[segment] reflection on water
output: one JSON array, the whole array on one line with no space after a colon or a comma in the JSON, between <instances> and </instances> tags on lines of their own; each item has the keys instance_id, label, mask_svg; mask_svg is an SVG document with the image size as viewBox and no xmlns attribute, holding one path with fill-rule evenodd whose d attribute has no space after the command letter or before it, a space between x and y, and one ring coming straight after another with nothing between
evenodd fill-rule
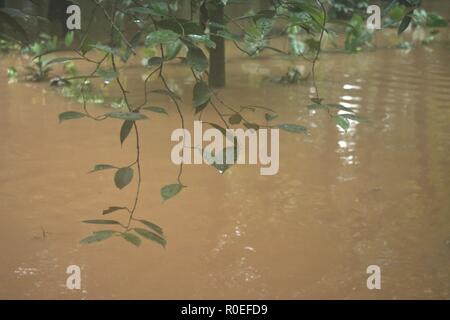
<instances>
[{"instance_id":1,"label":"reflection on water","mask_svg":"<svg viewBox=\"0 0 450 320\"><path fill-rule=\"evenodd\" d=\"M450 68L448 47L439 44L431 48L419 47L409 52L382 49L357 55L325 54L318 66L318 83L323 99L357 109L371 121L361 124L353 123L347 132L338 130L325 113L308 111L306 107L313 92L308 80L296 85L282 85L270 80L284 74L289 66L301 64L284 59L249 59L232 55L227 65L228 87L219 94L230 105L262 105L275 109L280 115L278 122L294 122L309 126L311 133L307 136L282 133L280 139L280 172L274 176L260 176L258 166L234 166L222 175L209 166L186 166L183 180L189 187L172 200L161 203L158 188L174 180L178 168L170 162L170 132L180 126L174 108L166 97L155 97L151 104L167 106L170 116L151 114L149 121L140 123L143 141L143 197L138 207L138 214L163 226L169 240L165 250L149 242L135 248L117 239L83 247L77 242L93 230L79 221L98 217L106 206L127 204L132 197L133 187L115 190L110 173L86 174L95 163L125 164L134 157L132 138L121 149L118 134L121 122L111 120L98 123L82 119L58 125L56 116L64 110L78 110L80 106L57 95L44 84L7 84L2 72L0 86L2 94L0 149L0 224L2 260L0 271L0 298L390 298L450 298L450 177L448 173L450 162ZM183 96L187 123L192 124L191 92L194 81L186 67L167 67L170 88ZM126 69L126 85L137 103L143 86L142 68ZM82 268L82 292L65 290L66 269L72 263ZM373 264L380 265L382 272L382 290L376 292L366 289L366 267ZM215 120L212 111L202 116ZM12 59L1 62L2 70Z\"/></svg>"}]
</instances>

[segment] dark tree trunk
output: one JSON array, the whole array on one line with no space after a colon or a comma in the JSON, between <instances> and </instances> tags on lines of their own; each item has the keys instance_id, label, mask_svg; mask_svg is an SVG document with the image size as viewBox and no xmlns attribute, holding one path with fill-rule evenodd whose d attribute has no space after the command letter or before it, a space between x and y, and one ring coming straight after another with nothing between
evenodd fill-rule
<instances>
[{"instance_id":1,"label":"dark tree trunk","mask_svg":"<svg viewBox=\"0 0 450 320\"><path fill-rule=\"evenodd\" d=\"M216 49L209 49L210 57L209 80L209 85L216 88L225 86L225 43L223 38L213 35L212 34L211 39L216 45ZM219 24L223 24L224 18L224 5L218 4L209 10L209 18L211 22L214 22ZM218 29L217 27L211 26L211 34L217 33Z\"/></svg>"},{"instance_id":2,"label":"dark tree trunk","mask_svg":"<svg viewBox=\"0 0 450 320\"><path fill-rule=\"evenodd\" d=\"M48 17L52 24L53 33L59 36L64 36L67 32L66 21L68 17L66 13L67 7L72 4L68 1L62 0L50 0L49 3Z\"/></svg>"}]
</instances>

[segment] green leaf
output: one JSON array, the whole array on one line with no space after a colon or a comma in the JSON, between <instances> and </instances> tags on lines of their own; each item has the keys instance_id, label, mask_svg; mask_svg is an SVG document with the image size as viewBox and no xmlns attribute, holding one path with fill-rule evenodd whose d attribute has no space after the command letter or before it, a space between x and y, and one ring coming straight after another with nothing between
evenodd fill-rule
<instances>
[{"instance_id":1,"label":"green leaf","mask_svg":"<svg viewBox=\"0 0 450 320\"><path fill-rule=\"evenodd\" d=\"M149 66L157 66L161 65L163 61L161 57L150 57L152 58L148 59L147 64Z\"/></svg>"},{"instance_id":2,"label":"green leaf","mask_svg":"<svg viewBox=\"0 0 450 320\"><path fill-rule=\"evenodd\" d=\"M261 33L263 35L267 35L272 29L274 21L270 18L262 17L256 21L256 25L258 29Z\"/></svg>"},{"instance_id":3,"label":"green leaf","mask_svg":"<svg viewBox=\"0 0 450 320\"><path fill-rule=\"evenodd\" d=\"M173 197L179 193L183 187L182 185L177 183L178 184L173 184L167 185L162 188L160 192L163 199L163 200L167 200Z\"/></svg>"},{"instance_id":4,"label":"green leaf","mask_svg":"<svg viewBox=\"0 0 450 320\"><path fill-rule=\"evenodd\" d=\"M274 115L267 113L265 113L265 120L269 122L277 118L279 116L276 114L272 114Z\"/></svg>"},{"instance_id":5,"label":"green leaf","mask_svg":"<svg viewBox=\"0 0 450 320\"><path fill-rule=\"evenodd\" d=\"M210 125L214 128L218 130L225 136L227 136L226 129L222 127L221 126L214 123L208 122L204 122Z\"/></svg>"},{"instance_id":6,"label":"green leaf","mask_svg":"<svg viewBox=\"0 0 450 320\"><path fill-rule=\"evenodd\" d=\"M118 169L115 175L114 181L117 188L121 189L128 185L132 180L133 176L133 169L130 167L124 167L119 169Z\"/></svg>"},{"instance_id":7,"label":"green leaf","mask_svg":"<svg viewBox=\"0 0 450 320\"><path fill-rule=\"evenodd\" d=\"M231 147L225 148L217 154L217 157L216 157L210 153L209 154L205 152L204 151L204 156L207 164L209 164L215 168L222 174L227 170L232 167L235 162L236 164L236 161L238 157L237 142L235 140L234 144L235 143L234 147ZM216 159L223 159L223 163L218 163L217 164ZM226 162L231 162L227 159L230 159L233 158L233 163L229 164Z\"/></svg>"},{"instance_id":8,"label":"green leaf","mask_svg":"<svg viewBox=\"0 0 450 320\"><path fill-rule=\"evenodd\" d=\"M346 107L340 104L325 104L321 106L324 106L326 108L334 108L338 110L354 113L354 112L352 108Z\"/></svg>"},{"instance_id":9,"label":"green leaf","mask_svg":"<svg viewBox=\"0 0 450 320\"><path fill-rule=\"evenodd\" d=\"M73 44L74 36L74 31L69 31L66 35L64 40L65 44L67 47L71 46L72 42Z\"/></svg>"},{"instance_id":10,"label":"green leaf","mask_svg":"<svg viewBox=\"0 0 450 320\"><path fill-rule=\"evenodd\" d=\"M89 171L91 172L89 173L94 172L107 169L112 169L117 167L107 164L96 164L93 170Z\"/></svg>"},{"instance_id":11,"label":"green leaf","mask_svg":"<svg viewBox=\"0 0 450 320\"><path fill-rule=\"evenodd\" d=\"M120 138L121 146L125 140L128 136L130 132L133 127L134 121L129 120L125 120L122 125L121 127L120 134Z\"/></svg>"},{"instance_id":12,"label":"green leaf","mask_svg":"<svg viewBox=\"0 0 450 320\"><path fill-rule=\"evenodd\" d=\"M59 115L59 122L61 123L62 121L74 119L79 119L84 117L87 116L83 113L72 111L66 111L68 112L64 112L60 114Z\"/></svg>"},{"instance_id":13,"label":"green leaf","mask_svg":"<svg viewBox=\"0 0 450 320\"><path fill-rule=\"evenodd\" d=\"M166 44L173 43L179 39L179 35L173 31L171 30L167 30L161 29L163 30L158 30L154 31L147 35L146 39L145 40L145 46L153 46L159 44Z\"/></svg>"},{"instance_id":14,"label":"green leaf","mask_svg":"<svg viewBox=\"0 0 450 320\"><path fill-rule=\"evenodd\" d=\"M7 68L7 75L8 79L13 79L17 78L18 73L16 69L12 66Z\"/></svg>"},{"instance_id":15,"label":"green leaf","mask_svg":"<svg viewBox=\"0 0 450 320\"><path fill-rule=\"evenodd\" d=\"M120 235L126 240L136 246L140 246L141 242L141 239L135 235L131 233L127 232L123 233Z\"/></svg>"},{"instance_id":16,"label":"green leaf","mask_svg":"<svg viewBox=\"0 0 450 320\"><path fill-rule=\"evenodd\" d=\"M153 0L145 2L148 3L148 7L135 7L127 9L126 11L132 13L143 14L159 16L167 16L169 13L168 5L166 1L164 0Z\"/></svg>"},{"instance_id":17,"label":"green leaf","mask_svg":"<svg viewBox=\"0 0 450 320\"><path fill-rule=\"evenodd\" d=\"M147 7L132 7L127 9L126 12L140 14L148 14L150 15L155 14L153 10Z\"/></svg>"},{"instance_id":18,"label":"green leaf","mask_svg":"<svg viewBox=\"0 0 450 320\"><path fill-rule=\"evenodd\" d=\"M105 53L111 54L112 55L116 55L118 54L118 50L109 46L98 43L99 44L88 45L88 46L96 49Z\"/></svg>"},{"instance_id":19,"label":"green leaf","mask_svg":"<svg viewBox=\"0 0 450 320\"><path fill-rule=\"evenodd\" d=\"M245 125L244 126L248 129L254 129L255 131L259 130L260 126L258 124L254 123L251 123L247 122L243 124Z\"/></svg>"},{"instance_id":20,"label":"green leaf","mask_svg":"<svg viewBox=\"0 0 450 320\"><path fill-rule=\"evenodd\" d=\"M53 59L52 59L45 62L45 66L49 66L55 64L61 63L65 63L69 61L80 60L84 60L84 58L80 57L58 57Z\"/></svg>"},{"instance_id":21,"label":"green leaf","mask_svg":"<svg viewBox=\"0 0 450 320\"><path fill-rule=\"evenodd\" d=\"M345 118L351 120L359 122L366 122L367 120L366 118L358 115L352 114L341 114L340 116Z\"/></svg>"},{"instance_id":22,"label":"green leaf","mask_svg":"<svg viewBox=\"0 0 450 320\"><path fill-rule=\"evenodd\" d=\"M167 61L174 59L178 54L183 46L181 41L177 40L177 41L170 43L166 44L165 47L165 54L164 59Z\"/></svg>"},{"instance_id":23,"label":"green leaf","mask_svg":"<svg viewBox=\"0 0 450 320\"><path fill-rule=\"evenodd\" d=\"M329 107L325 105L323 105L319 103L313 103L308 105L308 110L326 109L330 108Z\"/></svg>"},{"instance_id":24,"label":"green leaf","mask_svg":"<svg viewBox=\"0 0 450 320\"><path fill-rule=\"evenodd\" d=\"M142 109L150 111L157 113L160 113L168 115L167 111L164 108L155 106L150 106L146 107L143 107Z\"/></svg>"},{"instance_id":25,"label":"green leaf","mask_svg":"<svg viewBox=\"0 0 450 320\"><path fill-rule=\"evenodd\" d=\"M209 38L209 35L202 35L192 34L187 37L194 43L203 43L207 48L214 49L216 48L216 44Z\"/></svg>"},{"instance_id":26,"label":"green leaf","mask_svg":"<svg viewBox=\"0 0 450 320\"><path fill-rule=\"evenodd\" d=\"M308 131L307 128L301 125L293 124L282 124L277 126L280 129L284 130L288 132L295 133L300 133L307 134Z\"/></svg>"},{"instance_id":27,"label":"green leaf","mask_svg":"<svg viewBox=\"0 0 450 320\"><path fill-rule=\"evenodd\" d=\"M149 228L157 233L162 236L163 234L163 229L157 225L147 220L141 219L139 220L137 220Z\"/></svg>"},{"instance_id":28,"label":"green leaf","mask_svg":"<svg viewBox=\"0 0 450 320\"><path fill-rule=\"evenodd\" d=\"M166 246L166 240L160 236L156 234L145 229L139 228L134 228L135 232L139 234L141 236L158 243L164 247Z\"/></svg>"},{"instance_id":29,"label":"green leaf","mask_svg":"<svg viewBox=\"0 0 450 320\"><path fill-rule=\"evenodd\" d=\"M112 69L109 70L105 69L100 69L95 73L106 81L110 82L114 80L118 77L118 72Z\"/></svg>"},{"instance_id":30,"label":"green leaf","mask_svg":"<svg viewBox=\"0 0 450 320\"><path fill-rule=\"evenodd\" d=\"M345 131L347 131L350 125L348 119L340 115L335 115L337 116L333 116L333 118L337 125L343 129Z\"/></svg>"},{"instance_id":31,"label":"green leaf","mask_svg":"<svg viewBox=\"0 0 450 320\"><path fill-rule=\"evenodd\" d=\"M408 27L412 19L411 13L409 13L405 16L404 16L400 24L398 29L398 33L399 35L405 31Z\"/></svg>"},{"instance_id":32,"label":"green leaf","mask_svg":"<svg viewBox=\"0 0 450 320\"><path fill-rule=\"evenodd\" d=\"M208 85L203 81L198 81L195 85L193 89L193 107L197 109L202 106L210 100L211 96L211 92Z\"/></svg>"},{"instance_id":33,"label":"green leaf","mask_svg":"<svg viewBox=\"0 0 450 320\"><path fill-rule=\"evenodd\" d=\"M435 13L429 13L427 17L427 21L426 23L427 27L434 28L446 27L448 26L448 22L441 16Z\"/></svg>"},{"instance_id":34,"label":"green leaf","mask_svg":"<svg viewBox=\"0 0 450 320\"><path fill-rule=\"evenodd\" d=\"M217 35L227 40L234 41L239 41L241 40L241 36L237 35L239 34L234 34L230 32L227 30L219 30L218 32L217 30Z\"/></svg>"},{"instance_id":35,"label":"green leaf","mask_svg":"<svg viewBox=\"0 0 450 320\"><path fill-rule=\"evenodd\" d=\"M102 214L104 215L109 214L116 211L120 210L124 210L127 208L123 207L111 206L108 208L103 210Z\"/></svg>"},{"instance_id":36,"label":"green leaf","mask_svg":"<svg viewBox=\"0 0 450 320\"><path fill-rule=\"evenodd\" d=\"M83 223L94 224L108 224L119 225L121 224L117 221L113 220L95 219L96 220L84 220Z\"/></svg>"},{"instance_id":37,"label":"green leaf","mask_svg":"<svg viewBox=\"0 0 450 320\"><path fill-rule=\"evenodd\" d=\"M104 231L100 231L96 232L92 235L85 238L80 241L81 244L88 244L105 240L118 233L112 230L102 230Z\"/></svg>"},{"instance_id":38,"label":"green leaf","mask_svg":"<svg viewBox=\"0 0 450 320\"><path fill-rule=\"evenodd\" d=\"M192 67L192 69L198 72L202 72L206 70L208 67L208 60L207 58L201 49L197 47L190 47L187 54L186 59L187 64Z\"/></svg>"},{"instance_id":39,"label":"green leaf","mask_svg":"<svg viewBox=\"0 0 450 320\"><path fill-rule=\"evenodd\" d=\"M137 112L108 112L110 113L106 113L105 116L112 118L124 120L134 121L138 120L147 119L147 116L144 115Z\"/></svg>"},{"instance_id":40,"label":"green leaf","mask_svg":"<svg viewBox=\"0 0 450 320\"><path fill-rule=\"evenodd\" d=\"M3 27L7 26L10 32L8 32L8 36L11 36L12 38L17 40L23 44L27 44L28 43L28 39L27 34L24 28L13 18L13 14L7 11L6 7L5 9L0 9L0 29L3 33L6 29Z\"/></svg>"},{"instance_id":41,"label":"green leaf","mask_svg":"<svg viewBox=\"0 0 450 320\"><path fill-rule=\"evenodd\" d=\"M229 123L233 125L238 124L241 122L242 118L242 116L238 113L237 113L233 114L233 115L229 117Z\"/></svg>"},{"instance_id":42,"label":"green leaf","mask_svg":"<svg viewBox=\"0 0 450 320\"><path fill-rule=\"evenodd\" d=\"M157 90L152 90L148 92L156 94L165 95L170 97L174 99L180 100L181 102L181 98L175 93L174 92L162 89L155 89Z\"/></svg>"},{"instance_id":43,"label":"green leaf","mask_svg":"<svg viewBox=\"0 0 450 320\"><path fill-rule=\"evenodd\" d=\"M177 19L173 19L169 18L171 19L165 19L157 21L156 22L156 26L160 29L170 30L180 35L184 34L183 33L183 30L182 25Z\"/></svg>"}]
</instances>

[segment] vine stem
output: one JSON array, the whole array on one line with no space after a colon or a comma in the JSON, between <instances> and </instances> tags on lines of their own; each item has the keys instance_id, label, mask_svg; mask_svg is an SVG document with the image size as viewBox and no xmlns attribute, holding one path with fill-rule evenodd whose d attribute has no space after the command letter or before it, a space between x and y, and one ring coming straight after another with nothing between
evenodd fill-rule
<instances>
[{"instance_id":1,"label":"vine stem","mask_svg":"<svg viewBox=\"0 0 450 320\"><path fill-rule=\"evenodd\" d=\"M318 48L315 56L312 63L312 71L311 69L312 75L313 85L315 89L316 97L319 101L320 97L318 87L316 81L316 72L315 74L316 63L318 59L321 52L321 47L326 25L327 15L326 9L323 4L320 0L316 0L322 9L323 15L323 22L320 35L319 42L319 46Z\"/></svg>"},{"instance_id":2,"label":"vine stem","mask_svg":"<svg viewBox=\"0 0 450 320\"><path fill-rule=\"evenodd\" d=\"M181 126L183 130L183 147L181 151L181 157L183 158L185 146L185 140L186 140L184 135L185 123L184 117L178 102L171 93L170 95L171 99L175 105L180 118L181 124ZM160 48L162 61L160 66L159 69L159 77L161 80L164 86L168 92L172 93L172 92L166 81L166 80L163 74L163 70L165 55L163 47L161 43ZM183 160L180 164L177 179L178 184L184 187L185 187L182 182L181 179L183 171Z\"/></svg>"},{"instance_id":3,"label":"vine stem","mask_svg":"<svg viewBox=\"0 0 450 320\"><path fill-rule=\"evenodd\" d=\"M138 127L135 120L133 122L133 126L136 138L136 161L132 164L136 164L138 176L137 186L136 193L133 205L129 212L130 212L129 218L126 226L126 230L129 230L132 219L137 207L141 186L142 177L141 173L140 154L140 139ZM128 100L127 93L119 77L117 76L116 81L122 93L122 95L129 112L134 112L130 105ZM111 55L111 59L113 70L117 72L117 68L114 55Z\"/></svg>"}]
</instances>

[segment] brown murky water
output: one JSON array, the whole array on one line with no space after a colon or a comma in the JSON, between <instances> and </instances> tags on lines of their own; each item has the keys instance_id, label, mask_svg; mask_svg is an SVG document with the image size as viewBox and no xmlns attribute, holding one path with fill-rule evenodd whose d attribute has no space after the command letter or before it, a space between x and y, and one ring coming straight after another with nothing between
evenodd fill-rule
<instances>
[{"instance_id":1,"label":"brown murky water","mask_svg":"<svg viewBox=\"0 0 450 320\"><path fill-rule=\"evenodd\" d=\"M355 55L325 53L318 67L318 83L322 96L328 101L337 101L356 108L372 121L367 124L354 124L347 133L341 132L323 113L311 114L307 109L311 84L281 85L268 81L268 77L281 76L290 65L303 63L284 59L252 59L232 55L227 64L228 87L219 94L230 105L260 104L274 109L281 115L277 121L304 124L310 128L310 136L282 133L280 139L280 172L274 176L259 176L259 166L235 166L222 175L210 166L185 166L183 182L190 187L163 204L158 191L162 186L175 181L178 168L170 160L170 133L180 125L174 108L165 97L151 103L167 106L170 116L150 114L150 121L141 122L143 175L142 196L136 214L163 226L168 239L166 250L147 241L138 249L118 238L86 246L77 243L97 228L79 221L101 217L101 210L112 205L129 205L133 199L134 184L119 192L114 186L112 173L106 171L90 175L86 174L96 163L128 164L134 157L133 137L120 148L119 137L120 121L93 122L85 119L58 124L57 117L62 111L80 109L79 105L60 96L45 84L8 84L1 72L0 145L0 252L0 298L53 298L64 299L135 298L141 299L270 298L300 299L319 298L450 298L450 66L448 41L441 41L430 47L419 47L409 52L387 48ZM190 99L193 81L187 68L172 65L166 69L170 85L183 95L187 126L192 126ZM66 290L66 268L74 263L82 268L82 291ZM126 83L135 99L140 94L144 69L136 67L128 69ZM369 291L366 286L368 265L380 265L382 273L382 289ZM2 71L14 60L8 57L0 62ZM214 117L210 110L203 118ZM94 112L105 112L99 106Z\"/></svg>"}]
</instances>

